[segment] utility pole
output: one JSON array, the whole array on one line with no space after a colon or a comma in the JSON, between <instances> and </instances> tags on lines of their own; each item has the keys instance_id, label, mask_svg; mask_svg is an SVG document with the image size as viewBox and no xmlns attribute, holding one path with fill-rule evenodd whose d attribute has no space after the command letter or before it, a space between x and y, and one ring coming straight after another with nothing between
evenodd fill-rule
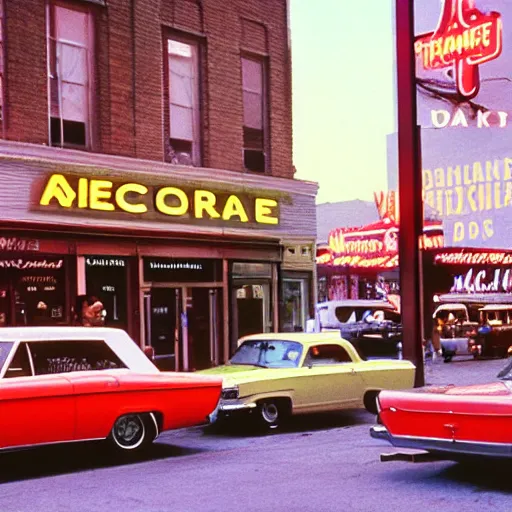
<instances>
[{"instance_id":1,"label":"utility pole","mask_svg":"<svg viewBox=\"0 0 512 512\"><path fill-rule=\"evenodd\" d=\"M416 77L414 43L414 0L396 0L396 40L397 74L398 124L398 155L400 223L399 240L399 255L401 306L403 330L403 357L413 362L416 366L415 387L423 386L424 382L422 269L419 242L423 232L423 209L420 132L417 121Z\"/></svg>"}]
</instances>

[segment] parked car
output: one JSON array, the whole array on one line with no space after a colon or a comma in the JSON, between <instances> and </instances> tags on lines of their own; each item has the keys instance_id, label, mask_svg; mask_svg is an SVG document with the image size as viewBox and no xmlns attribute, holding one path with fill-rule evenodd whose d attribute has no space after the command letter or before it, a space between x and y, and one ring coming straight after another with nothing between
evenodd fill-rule
<instances>
[{"instance_id":1,"label":"parked car","mask_svg":"<svg viewBox=\"0 0 512 512\"><path fill-rule=\"evenodd\" d=\"M400 314L394 311L375 310L374 312L367 311L362 320L344 324L340 329L341 337L351 342L354 346L361 357L365 360L376 357L401 358L402 342L402 336L403 332Z\"/></svg>"},{"instance_id":2,"label":"parked car","mask_svg":"<svg viewBox=\"0 0 512 512\"><path fill-rule=\"evenodd\" d=\"M404 389L414 386L415 367L410 361L388 360L363 361L351 343L343 339L336 333L264 333L245 337L228 363L199 373L224 377L222 395L217 411L212 417L212 421L221 421L240 414L251 414L254 422L263 429L275 429L293 415L363 407L376 413L375 398L381 389Z\"/></svg>"},{"instance_id":3,"label":"parked car","mask_svg":"<svg viewBox=\"0 0 512 512\"><path fill-rule=\"evenodd\" d=\"M511 426L512 410L512 359L498 375L499 381L485 385L428 387L405 391L385 390L380 393L377 399L379 424L371 428L370 433L373 438L384 439L396 447L426 450L433 458L446 459L456 459L461 456L471 455L505 457L512 458L512 430Z\"/></svg>"},{"instance_id":4,"label":"parked car","mask_svg":"<svg viewBox=\"0 0 512 512\"><path fill-rule=\"evenodd\" d=\"M482 356L491 356L506 357L510 354L512 345L512 304L490 304L480 308L481 320L481 325L473 335L470 341L470 349L475 358Z\"/></svg>"},{"instance_id":5,"label":"parked car","mask_svg":"<svg viewBox=\"0 0 512 512\"><path fill-rule=\"evenodd\" d=\"M381 312L384 320L391 320L396 321L396 317L399 313L394 305L390 301L382 300L353 299L355 300L335 300L318 303L315 308L315 318L310 332L338 331L345 325L358 322L362 322L366 316L370 315L374 316L375 312Z\"/></svg>"},{"instance_id":6,"label":"parked car","mask_svg":"<svg viewBox=\"0 0 512 512\"><path fill-rule=\"evenodd\" d=\"M223 379L192 374L160 372L123 330L97 327L20 327L0 329L0 450L65 442L106 439L118 451L131 453L146 448L163 431L204 423L219 401Z\"/></svg>"},{"instance_id":7,"label":"parked car","mask_svg":"<svg viewBox=\"0 0 512 512\"><path fill-rule=\"evenodd\" d=\"M478 326L478 322L471 321L467 305L462 303L446 303L438 306L434 312L433 316L434 328L438 330L443 359L447 363L451 361L454 356L461 355L471 355L470 339L472 335L476 334Z\"/></svg>"}]
</instances>

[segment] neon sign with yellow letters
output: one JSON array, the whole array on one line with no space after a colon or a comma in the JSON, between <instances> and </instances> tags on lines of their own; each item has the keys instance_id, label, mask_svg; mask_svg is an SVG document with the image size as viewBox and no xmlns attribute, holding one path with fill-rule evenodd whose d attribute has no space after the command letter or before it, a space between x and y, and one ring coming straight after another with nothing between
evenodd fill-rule
<instances>
[{"instance_id":1,"label":"neon sign with yellow letters","mask_svg":"<svg viewBox=\"0 0 512 512\"><path fill-rule=\"evenodd\" d=\"M203 187L199 188L171 186L153 186L137 182L122 182L112 179L71 176L55 173L47 179L39 199L39 206L43 208L55 208L68 210L128 214L154 220L169 220L173 219L183 222L200 222L233 223L241 225L279 226L279 204L276 198L247 193L232 193L225 191L215 191Z\"/></svg>"}]
</instances>

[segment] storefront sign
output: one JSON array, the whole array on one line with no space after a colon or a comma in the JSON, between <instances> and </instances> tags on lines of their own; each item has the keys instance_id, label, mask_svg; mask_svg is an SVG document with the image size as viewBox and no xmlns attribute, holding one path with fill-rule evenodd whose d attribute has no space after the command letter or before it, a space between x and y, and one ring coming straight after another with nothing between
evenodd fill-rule
<instances>
[{"instance_id":1,"label":"storefront sign","mask_svg":"<svg viewBox=\"0 0 512 512\"><path fill-rule=\"evenodd\" d=\"M21 258L19 259L0 259L0 268L7 269L15 269L19 270L34 269L50 269L55 270L63 268L64 262L65 261L61 259L57 260L26 260Z\"/></svg>"},{"instance_id":2,"label":"storefront sign","mask_svg":"<svg viewBox=\"0 0 512 512\"><path fill-rule=\"evenodd\" d=\"M492 216L492 212L506 208L512 205L512 158L483 161L476 161L470 164L456 165L423 170L423 194L425 203L437 211L440 216L444 218L455 217L470 214L478 214L478 218L474 215L474 220L465 221L456 219L453 226L452 242L458 244L468 241L470 243L476 240L489 240L494 236L495 232Z\"/></svg>"},{"instance_id":3,"label":"storefront sign","mask_svg":"<svg viewBox=\"0 0 512 512\"><path fill-rule=\"evenodd\" d=\"M398 255L391 255L376 257L366 257L354 255L355 256L343 256L334 258L333 263L334 266L344 266L353 268L380 269L392 269L398 267Z\"/></svg>"},{"instance_id":4,"label":"storefront sign","mask_svg":"<svg viewBox=\"0 0 512 512\"><path fill-rule=\"evenodd\" d=\"M144 258L143 264L144 270L144 282L174 282L178 283L185 282L207 282L222 281L222 262L219 260L197 259L147 258Z\"/></svg>"},{"instance_id":5,"label":"storefront sign","mask_svg":"<svg viewBox=\"0 0 512 512\"><path fill-rule=\"evenodd\" d=\"M114 258L96 257L90 256L85 259L86 265L90 267L126 267L126 260L118 258Z\"/></svg>"},{"instance_id":6,"label":"storefront sign","mask_svg":"<svg viewBox=\"0 0 512 512\"><path fill-rule=\"evenodd\" d=\"M59 174L53 174L47 179L39 199L39 207L77 211L100 212L105 215L122 214L130 214L145 220L174 220L182 222L213 222L219 224L233 224L263 226L277 226L279 222L279 205L277 199L267 196L253 194L249 192L231 193L220 190L175 186L154 186L138 182L122 182L116 179L97 179Z\"/></svg>"},{"instance_id":7,"label":"storefront sign","mask_svg":"<svg viewBox=\"0 0 512 512\"><path fill-rule=\"evenodd\" d=\"M466 99L474 98L478 93L480 85L478 66L497 58L500 54L502 49L502 23L500 14L496 12L483 13L476 9L474 0L444 0L443 10L436 31L418 37L415 42L415 52L420 58L424 68L428 70L451 67L455 76L458 93Z\"/></svg>"},{"instance_id":8,"label":"storefront sign","mask_svg":"<svg viewBox=\"0 0 512 512\"><path fill-rule=\"evenodd\" d=\"M489 128L492 126L496 126L500 128L504 128L507 126L508 112L503 111L481 110L477 111L476 119L473 122L474 116L468 117L460 107L452 114L450 111L442 109L438 110L431 110L431 117L432 125L436 128L455 127L460 126L465 127L469 127L470 124L474 125L478 128Z\"/></svg>"},{"instance_id":9,"label":"storefront sign","mask_svg":"<svg viewBox=\"0 0 512 512\"><path fill-rule=\"evenodd\" d=\"M39 251L39 240L27 239L23 239L16 237L0 237L0 251L13 252L17 252L32 251L34 252Z\"/></svg>"},{"instance_id":10,"label":"storefront sign","mask_svg":"<svg viewBox=\"0 0 512 512\"><path fill-rule=\"evenodd\" d=\"M434 259L436 264L467 265L512 265L512 253L502 252L497 251L481 252L463 251L465 252L452 253L450 252L437 254Z\"/></svg>"},{"instance_id":11,"label":"storefront sign","mask_svg":"<svg viewBox=\"0 0 512 512\"><path fill-rule=\"evenodd\" d=\"M504 269L496 269L491 272L484 270L476 270L472 268L466 274L454 277L454 283L450 291L452 293L496 293L501 292L508 293L512 291L512 274L510 268Z\"/></svg>"}]
</instances>

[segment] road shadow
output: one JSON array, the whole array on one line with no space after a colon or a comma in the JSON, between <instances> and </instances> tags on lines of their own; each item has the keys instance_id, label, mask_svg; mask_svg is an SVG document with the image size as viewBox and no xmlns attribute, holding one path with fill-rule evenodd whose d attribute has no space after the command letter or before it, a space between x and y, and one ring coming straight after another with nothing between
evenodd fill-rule
<instances>
[{"instance_id":1,"label":"road shadow","mask_svg":"<svg viewBox=\"0 0 512 512\"><path fill-rule=\"evenodd\" d=\"M121 466L169 458L191 455L205 451L204 449L187 448L161 443L157 441L143 453L139 454L120 455L113 453L102 443L95 442L48 446L18 451L0 453L0 484L5 483L98 469Z\"/></svg>"},{"instance_id":2,"label":"road shadow","mask_svg":"<svg viewBox=\"0 0 512 512\"><path fill-rule=\"evenodd\" d=\"M512 461L480 458L471 458L466 460L452 461L448 460L433 462L409 463L401 463L387 462L389 470L383 475L394 483L400 483L407 482L410 486L416 482L420 482L422 486L431 486L434 492L439 489L440 484L467 488L468 492L497 492L510 493L512 489L512 481L510 477L512 469ZM392 464L401 464L393 468Z\"/></svg>"},{"instance_id":3,"label":"road shadow","mask_svg":"<svg viewBox=\"0 0 512 512\"><path fill-rule=\"evenodd\" d=\"M347 428L364 424L373 425L375 422L375 416L364 410L358 409L327 413L323 413L294 416L278 429L269 432L258 430L257 425L256 417L249 414L244 418L239 418L225 421L219 425L208 425L203 428L203 434L208 436L229 437L250 437L266 435L271 435L291 433L301 433L306 434L310 432L335 429L338 428Z\"/></svg>"}]
</instances>

